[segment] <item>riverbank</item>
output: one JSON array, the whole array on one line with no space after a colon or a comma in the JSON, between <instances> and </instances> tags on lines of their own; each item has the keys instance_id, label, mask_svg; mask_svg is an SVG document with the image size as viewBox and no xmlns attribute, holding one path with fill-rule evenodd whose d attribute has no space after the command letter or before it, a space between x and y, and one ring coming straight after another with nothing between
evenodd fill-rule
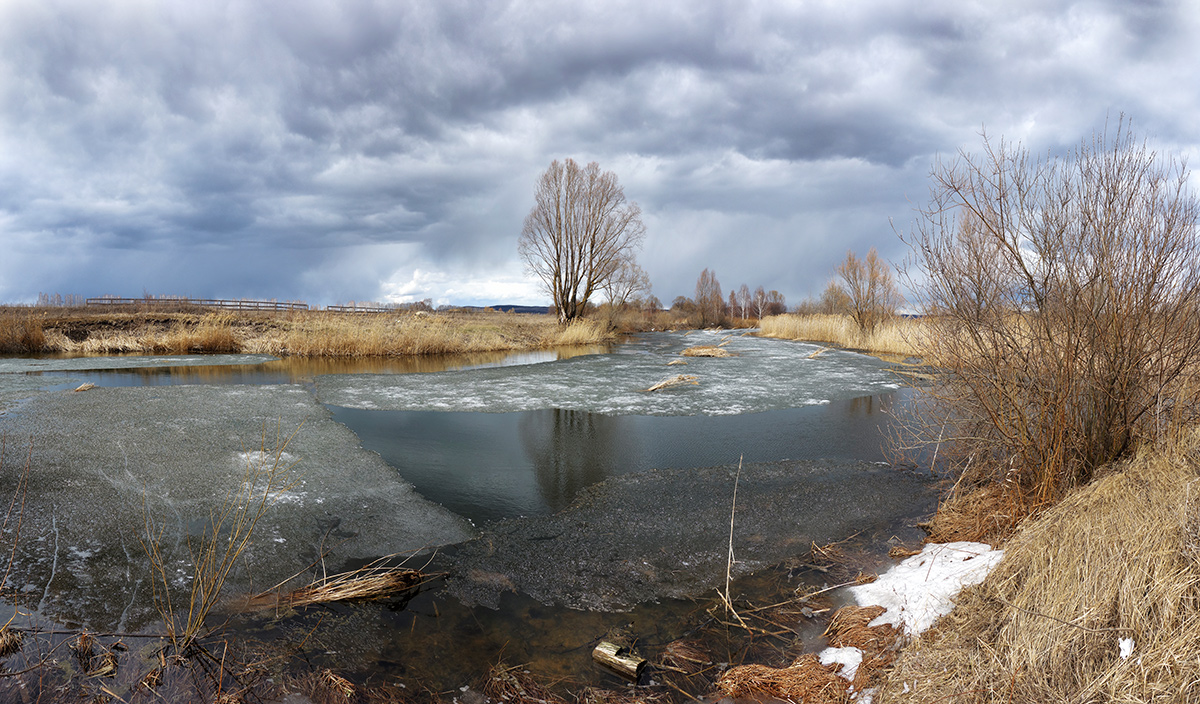
<instances>
[{"instance_id":1,"label":"riverbank","mask_svg":"<svg viewBox=\"0 0 1200 704\"><path fill-rule=\"evenodd\" d=\"M552 316L485 311L366 313L343 313L327 311L243 312L212 312L193 306L186 310L8 309L0 312L0 353L72 355L226 353L267 354L277 356L338 357L403 356L542 349L564 346L599 344L616 340L616 334L604 322L580 319L564 327Z\"/></svg>"},{"instance_id":2,"label":"riverbank","mask_svg":"<svg viewBox=\"0 0 1200 704\"><path fill-rule=\"evenodd\" d=\"M765 337L825 343L845 349L863 351L873 354L906 357L919 356L919 339L924 330L922 324L917 320L899 317L884 324L871 333L864 334L847 315L813 314L809 315L785 314L763 318L760 322L760 335Z\"/></svg>"},{"instance_id":3,"label":"riverbank","mask_svg":"<svg viewBox=\"0 0 1200 704\"><path fill-rule=\"evenodd\" d=\"M1096 481L1078 489L1038 517L1027 521L1005 545L1005 559L984 583L963 592L954 611L904 651L873 701L938 702L961 696L957 701L1195 701L1200 699L1200 518L1196 488L1200 473L1200 436L1195 434L1159 447L1146 447L1132 458L1109 466Z\"/></svg>"}]
</instances>

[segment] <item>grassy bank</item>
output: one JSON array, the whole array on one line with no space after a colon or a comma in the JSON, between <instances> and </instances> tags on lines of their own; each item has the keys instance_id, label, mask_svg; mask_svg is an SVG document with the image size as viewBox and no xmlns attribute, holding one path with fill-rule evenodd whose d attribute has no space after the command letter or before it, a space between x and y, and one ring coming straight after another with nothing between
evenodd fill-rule
<instances>
[{"instance_id":1,"label":"grassy bank","mask_svg":"<svg viewBox=\"0 0 1200 704\"><path fill-rule=\"evenodd\" d=\"M553 316L490 312L347 314L321 311L265 312L146 311L9 309L0 312L0 353L122 354L259 353L281 356L346 357L421 355L550 348L559 346L596 344L612 340L614 336L605 323L582 319L563 328Z\"/></svg>"},{"instance_id":2,"label":"grassy bank","mask_svg":"<svg viewBox=\"0 0 1200 704\"><path fill-rule=\"evenodd\" d=\"M1106 468L1099 479L1074 491L1058 504L1023 525L1007 543L1004 560L982 584L964 591L954 611L904 651L874 701L934 702L1037 701L1200 701L1200 483L1200 436L1194 435L1165 447L1144 449L1131 459Z\"/></svg>"},{"instance_id":3,"label":"grassy bank","mask_svg":"<svg viewBox=\"0 0 1200 704\"><path fill-rule=\"evenodd\" d=\"M826 343L845 348L862 350L873 353L904 356L918 356L919 337L923 330L921 323L913 319L897 318L880 326L870 334L864 334L847 315L812 314L808 315L785 314L763 318L760 323L761 335L766 337Z\"/></svg>"}]
</instances>

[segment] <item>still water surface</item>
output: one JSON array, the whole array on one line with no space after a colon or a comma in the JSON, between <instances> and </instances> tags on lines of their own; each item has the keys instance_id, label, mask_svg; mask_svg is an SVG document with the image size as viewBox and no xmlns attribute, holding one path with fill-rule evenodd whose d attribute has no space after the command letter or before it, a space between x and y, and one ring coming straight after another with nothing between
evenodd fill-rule
<instances>
[{"instance_id":1,"label":"still water surface","mask_svg":"<svg viewBox=\"0 0 1200 704\"><path fill-rule=\"evenodd\" d=\"M566 510L591 487L613 484L614 490L591 493L587 526L564 520L551 542L530 544L560 550L560 563L573 564L571 526L595 532L583 552L613 556L601 569L641 569L667 547L658 538L632 530L636 515L602 527L593 516L623 516L619 487L623 477L665 470L818 459L844 463L823 469L820 484L797 485L797 490L822 492L794 504L846 514L867 475L855 461L878 462L889 416L884 411L909 399L886 362L839 350L815 355L817 345L702 332L642 335L616 347L410 360L281 360L251 356L115 357L83 359L0 359L0 429L22 429L22 413L34 418L43 393L47 410L105 406L106 396L78 396L65 392L85 382L111 388L113 403L163 404L163 417L111 405L110 418L89 418L82 427L96 439L67 454L54 468L65 473L80 463L105 469L104 482L117 481L139 458L132 448L194 437L203 424L197 409L244 403L247 419L270 418L284 402L311 423L299 440L313 439L307 462L327 466L328 482L337 479L338 457L360 451L317 423L312 411L353 432L353 441L377 454L419 493L484 529L484 537L522 534L518 516L532 520ZM506 647L524 662L538 661L546 672L567 675L588 667L587 646L612 619L603 614L541 603L522 593L504 592L499 610L465 606L435 591L399 611L368 605L335 609L331 614L236 622L234 626L260 638L286 632L321 644L331 666L455 686ZM706 496L686 494L687 472L675 472L645 484L663 493L653 510L674 516L662 525L686 526L704 503L708 530L728 517L726 488ZM138 598L101 583L111 577L138 580L137 550L123 544L120 550L74 555L80 565L65 575L87 575L93 591L111 588L126 602ZM635 607L636 618L662 642L686 630L692 602L666 598ZM73 621L87 621L86 612L54 596L79 587L53 570L44 578L34 569L30 585L45 592L42 602ZM879 507L869 527L883 538L906 530L909 517L927 508L924 504ZM286 507L301 522L327 520L329 506L315 493ZM718 344L736 356L668 366L685 347ZM231 427L213 427L211 461L229 464ZM752 514L738 521L747 541L792 540L798 553L809 545L796 536L755 536ZM695 375L698 383L649 394L647 387L675 374ZM684 568L692 558L679 549L660 572ZM121 394L119 387L163 387L161 396ZM494 578L522 584L519 573L484 572ZM818 533L821 516L795 521ZM148 449L143 452L146 463L172 462ZM718 536L703 548L715 554L725 540ZM298 545L303 531L274 538ZM364 519L344 512L341 525ZM62 511L66 501L57 498L49 509ZM58 540L57 526L45 534ZM376 510L363 500L363 513Z\"/></svg>"}]
</instances>

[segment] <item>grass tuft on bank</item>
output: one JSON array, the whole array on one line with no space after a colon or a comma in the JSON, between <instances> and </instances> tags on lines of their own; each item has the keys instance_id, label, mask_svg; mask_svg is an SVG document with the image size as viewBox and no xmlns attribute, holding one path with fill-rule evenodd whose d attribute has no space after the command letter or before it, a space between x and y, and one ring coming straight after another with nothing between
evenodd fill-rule
<instances>
[{"instance_id":1,"label":"grass tuft on bank","mask_svg":"<svg viewBox=\"0 0 1200 704\"><path fill-rule=\"evenodd\" d=\"M1074 490L1064 500L1024 523L1005 546L1005 558L983 583L962 592L954 610L903 652L874 700L878 702L1093 701L1200 701L1200 519L1200 432L1162 447L1146 447L1130 459L1111 465L1092 483Z\"/></svg>"},{"instance_id":2,"label":"grass tuft on bank","mask_svg":"<svg viewBox=\"0 0 1200 704\"><path fill-rule=\"evenodd\" d=\"M849 316L837 314L784 314L762 318L760 322L760 335L772 338L828 343L844 348L868 351L873 353L904 356L919 356L920 337L923 332L923 325L916 319L896 318L884 323L869 334L864 334Z\"/></svg>"}]
</instances>

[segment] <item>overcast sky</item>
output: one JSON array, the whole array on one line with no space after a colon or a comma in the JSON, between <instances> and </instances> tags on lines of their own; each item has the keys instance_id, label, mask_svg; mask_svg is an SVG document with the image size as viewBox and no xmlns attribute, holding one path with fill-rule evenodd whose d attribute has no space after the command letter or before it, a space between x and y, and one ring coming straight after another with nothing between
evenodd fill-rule
<instances>
[{"instance_id":1,"label":"overcast sky","mask_svg":"<svg viewBox=\"0 0 1200 704\"><path fill-rule=\"evenodd\" d=\"M517 240L539 175L556 157L599 162L642 208L647 234L640 260L661 300L692 294L700 270L711 267L725 290L743 284L780 290L790 303L820 292L846 251L876 247L892 262L906 255L888 220L905 228L928 195L928 173L936 158L979 148L981 129L1039 150L1064 150L1124 113L1155 147L1187 157L1200 147L1200 5L1194 2L757 1L503 2L498 0L205 2L0 0L0 302L32 302L39 293L279 298L319 304L374 300L468 304L549 302L517 257Z\"/></svg>"}]
</instances>

